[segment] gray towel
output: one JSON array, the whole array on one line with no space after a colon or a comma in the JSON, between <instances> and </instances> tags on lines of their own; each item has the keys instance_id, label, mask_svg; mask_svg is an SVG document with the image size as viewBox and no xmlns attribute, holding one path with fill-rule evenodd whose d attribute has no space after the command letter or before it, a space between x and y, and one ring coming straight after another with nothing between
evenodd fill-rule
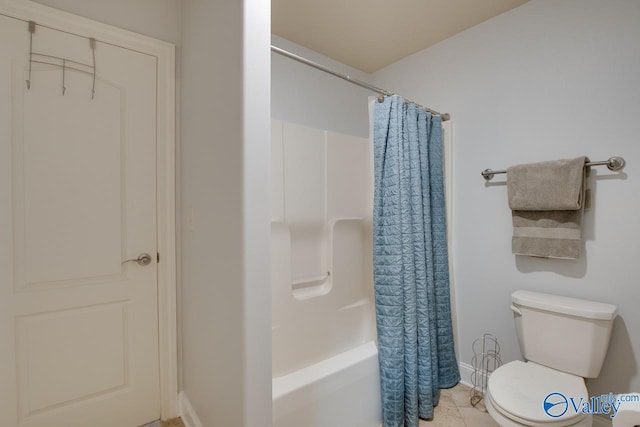
<instances>
[{"instance_id":1,"label":"gray towel","mask_svg":"<svg viewBox=\"0 0 640 427\"><path fill-rule=\"evenodd\" d=\"M513 166L507 169L507 186L514 230L512 240L512 252L516 254L540 257L571 259L577 259L581 253L582 243L581 229L585 200L586 169L583 164L588 160L584 155L575 159L552 161Z\"/></svg>"}]
</instances>

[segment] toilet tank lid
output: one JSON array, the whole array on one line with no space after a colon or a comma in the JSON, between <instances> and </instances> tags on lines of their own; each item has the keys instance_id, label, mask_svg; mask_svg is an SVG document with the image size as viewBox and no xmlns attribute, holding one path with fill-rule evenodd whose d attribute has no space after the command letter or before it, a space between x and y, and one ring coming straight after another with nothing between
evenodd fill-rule
<instances>
[{"instance_id":1,"label":"toilet tank lid","mask_svg":"<svg viewBox=\"0 0 640 427\"><path fill-rule=\"evenodd\" d=\"M593 319L612 320L616 315L617 307L613 305L609 304L574 298L542 293L521 290L517 290L512 295L512 302L521 306L529 307L564 314Z\"/></svg>"}]
</instances>

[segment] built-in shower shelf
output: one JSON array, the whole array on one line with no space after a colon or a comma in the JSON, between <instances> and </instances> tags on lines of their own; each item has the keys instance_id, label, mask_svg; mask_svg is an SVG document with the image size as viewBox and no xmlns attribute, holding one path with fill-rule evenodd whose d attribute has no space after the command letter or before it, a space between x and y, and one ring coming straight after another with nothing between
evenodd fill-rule
<instances>
[{"instance_id":1,"label":"built-in shower shelf","mask_svg":"<svg viewBox=\"0 0 640 427\"><path fill-rule=\"evenodd\" d=\"M311 298L328 294L331 290L330 271L322 274L302 278L292 281L291 285L293 296L298 300L306 300Z\"/></svg>"},{"instance_id":2,"label":"built-in shower shelf","mask_svg":"<svg viewBox=\"0 0 640 427\"><path fill-rule=\"evenodd\" d=\"M338 218L334 218L334 219L330 221L330 225L333 227L338 223L343 221L346 222L352 221L359 222L364 221L364 217L340 217Z\"/></svg>"},{"instance_id":3,"label":"built-in shower shelf","mask_svg":"<svg viewBox=\"0 0 640 427\"><path fill-rule=\"evenodd\" d=\"M364 217L350 216L331 218L328 223L327 257L330 265L317 265L319 270L327 267L327 271L300 277L290 278L289 285L293 296L296 300L301 301L330 294L333 286L334 279L334 263L338 262L338 267L344 269L346 265L358 264L359 261L350 260L351 254L361 254L363 249L358 247L342 252L338 260L335 259L334 251L337 237L342 249L345 243L344 236L349 234L353 240L354 233L361 233L366 229L368 221ZM286 222L271 219L272 231L279 233L285 233L290 251L292 238L290 226ZM345 296L349 301L346 306L365 304L358 300L357 292L351 292L351 296ZM345 275L343 271L340 275L342 281L350 282L352 279L350 274ZM289 263L289 271L292 271L292 265ZM356 279L358 284L362 279Z\"/></svg>"},{"instance_id":4,"label":"built-in shower shelf","mask_svg":"<svg viewBox=\"0 0 640 427\"><path fill-rule=\"evenodd\" d=\"M320 274L299 279L292 281L292 288L297 289L311 286L315 286L323 283L330 277L330 272Z\"/></svg>"}]
</instances>

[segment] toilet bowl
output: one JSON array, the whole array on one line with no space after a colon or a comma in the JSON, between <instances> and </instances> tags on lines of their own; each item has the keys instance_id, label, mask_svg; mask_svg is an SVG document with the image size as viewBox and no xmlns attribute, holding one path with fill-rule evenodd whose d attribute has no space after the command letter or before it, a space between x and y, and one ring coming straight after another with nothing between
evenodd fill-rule
<instances>
[{"instance_id":1,"label":"toilet bowl","mask_svg":"<svg viewBox=\"0 0 640 427\"><path fill-rule=\"evenodd\" d=\"M540 424L534 424L528 423L526 424L518 422L513 419L498 412L494 408L490 398L486 396L485 399L485 405L492 418L502 427L518 427L533 426L556 427L592 427L592 414L585 415L572 424L566 424L566 422L572 422L575 420L564 420L559 422L555 422Z\"/></svg>"},{"instance_id":2,"label":"toilet bowl","mask_svg":"<svg viewBox=\"0 0 640 427\"><path fill-rule=\"evenodd\" d=\"M592 415L574 411L569 397L573 397L576 403L580 398L587 399L588 394L583 378L552 369L530 362L515 361L504 365L498 369L490 376L487 389L485 393L485 406L494 420L504 427L520 427L524 426L539 427L573 426L578 427L592 427ZM549 406L546 413L544 403L548 396Z\"/></svg>"},{"instance_id":3,"label":"toilet bowl","mask_svg":"<svg viewBox=\"0 0 640 427\"><path fill-rule=\"evenodd\" d=\"M579 403L589 400L584 378L593 378L599 375L609 342L613 321L616 315L616 307L608 304L547 294L524 291L517 291L512 294L512 309L521 352L526 361L514 361L497 368L489 378L484 398L486 407L492 418L503 427L592 427L592 415L583 413Z\"/></svg>"}]
</instances>

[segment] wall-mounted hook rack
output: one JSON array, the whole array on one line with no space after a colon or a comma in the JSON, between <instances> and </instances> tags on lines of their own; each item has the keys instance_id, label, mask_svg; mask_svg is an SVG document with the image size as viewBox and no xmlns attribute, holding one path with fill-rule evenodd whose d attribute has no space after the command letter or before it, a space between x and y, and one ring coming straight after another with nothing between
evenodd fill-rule
<instances>
[{"instance_id":1,"label":"wall-mounted hook rack","mask_svg":"<svg viewBox=\"0 0 640 427\"><path fill-rule=\"evenodd\" d=\"M32 64L43 64L61 68L62 72L62 94L66 94L66 86L65 82L67 70L72 70L92 76L93 80L92 85L91 99L95 98L96 72L96 57L95 53L96 47L96 38L90 38L89 42L92 53L93 64L91 65L76 61L69 58L41 53L33 50L33 36L36 31L36 23L33 21L28 21L28 30L30 34L29 61L28 78L25 85L30 91L32 83Z\"/></svg>"}]
</instances>

